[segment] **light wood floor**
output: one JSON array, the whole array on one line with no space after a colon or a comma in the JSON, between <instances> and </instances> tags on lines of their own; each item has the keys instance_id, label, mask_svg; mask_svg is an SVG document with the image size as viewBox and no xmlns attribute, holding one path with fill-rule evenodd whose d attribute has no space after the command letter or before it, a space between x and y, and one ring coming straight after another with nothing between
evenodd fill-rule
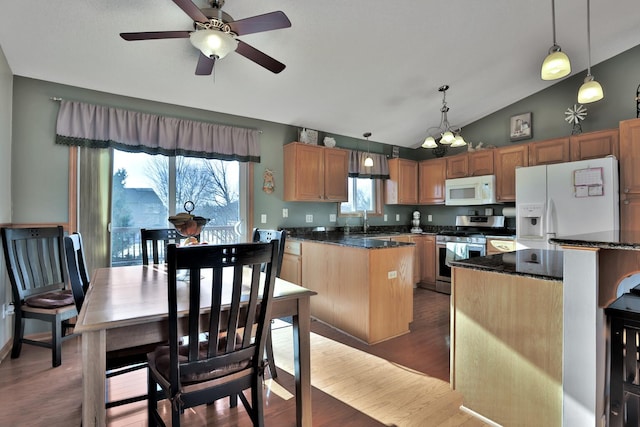
<instances>
[{"instance_id":1,"label":"light wood floor","mask_svg":"<svg viewBox=\"0 0 640 427\"><path fill-rule=\"evenodd\" d=\"M50 350L32 346L24 346L19 359L6 358L0 365L0 394L5 397L0 400L0 426L79 426L81 405L81 349L79 340L71 340L64 344L62 367L50 368ZM312 332L378 357L371 359L378 362L381 358L431 377L434 384L447 382L449 377L448 341L449 327L449 296L417 289L414 296L415 320L411 327L411 333L371 347L318 322L312 322ZM379 384L381 398L375 393L351 393L353 398L345 398L340 390L314 384L312 395L313 403L313 425L317 426L460 426L473 427L486 425L459 411L460 396L440 386L432 393L438 397L426 403L419 413L406 402L406 415L396 422L385 421L385 403L397 411L398 403L394 398L397 392L388 394L389 385L383 382ZM287 371L278 368L278 383L265 388L265 418L267 426L287 427L295 425L295 400L291 398L294 388L293 378ZM208 407L186 412L184 425L249 426L250 422L241 406L230 410L227 399L223 399ZM145 402L108 410L109 427L146 426ZM110 385L109 396L119 397L144 391L146 384L144 371L119 377ZM380 372L378 365L371 364L370 372ZM425 388L421 384L407 387Z\"/></svg>"}]
</instances>

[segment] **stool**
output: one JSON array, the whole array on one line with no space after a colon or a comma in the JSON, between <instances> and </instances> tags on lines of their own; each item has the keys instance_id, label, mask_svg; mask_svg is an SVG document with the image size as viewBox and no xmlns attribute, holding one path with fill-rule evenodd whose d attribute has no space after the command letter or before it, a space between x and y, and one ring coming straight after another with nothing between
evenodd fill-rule
<instances>
[{"instance_id":1,"label":"stool","mask_svg":"<svg viewBox=\"0 0 640 427\"><path fill-rule=\"evenodd\" d=\"M629 293L625 293L616 300L604 310L610 321L611 332L610 347L611 362L610 366L609 415L609 423L610 427L638 426L640 418L640 386L638 352L638 344L640 336L640 295Z\"/></svg>"}]
</instances>

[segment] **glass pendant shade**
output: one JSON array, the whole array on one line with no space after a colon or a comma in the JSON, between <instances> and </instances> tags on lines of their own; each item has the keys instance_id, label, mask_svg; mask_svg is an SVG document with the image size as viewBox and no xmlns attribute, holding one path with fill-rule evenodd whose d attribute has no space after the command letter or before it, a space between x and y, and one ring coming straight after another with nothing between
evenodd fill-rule
<instances>
[{"instance_id":1,"label":"glass pendant shade","mask_svg":"<svg viewBox=\"0 0 640 427\"><path fill-rule=\"evenodd\" d=\"M604 96L603 89L599 82L596 81L592 75L588 75L585 79L578 92L578 102L582 104L594 102L603 99Z\"/></svg>"},{"instance_id":2,"label":"glass pendant shade","mask_svg":"<svg viewBox=\"0 0 640 427\"><path fill-rule=\"evenodd\" d=\"M571 71L571 67L569 59L565 53L561 51L559 46L555 45L549 50L549 53L543 62L541 70L541 76L542 80L555 80L567 76Z\"/></svg>"},{"instance_id":3,"label":"glass pendant shade","mask_svg":"<svg viewBox=\"0 0 640 427\"><path fill-rule=\"evenodd\" d=\"M437 148L437 144L434 138L430 136L426 138L422 145L422 148Z\"/></svg>"},{"instance_id":4,"label":"glass pendant shade","mask_svg":"<svg viewBox=\"0 0 640 427\"><path fill-rule=\"evenodd\" d=\"M364 166L367 167L373 167L374 163L372 158L369 155L364 161Z\"/></svg>"},{"instance_id":5,"label":"glass pendant shade","mask_svg":"<svg viewBox=\"0 0 640 427\"><path fill-rule=\"evenodd\" d=\"M452 142L451 147L461 147L465 145L466 145L466 143L462 136L458 135L456 136L455 137L453 143Z\"/></svg>"},{"instance_id":6,"label":"glass pendant shade","mask_svg":"<svg viewBox=\"0 0 640 427\"><path fill-rule=\"evenodd\" d=\"M447 131L442 134L442 138L440 141L440 143L448 145L452 144L455 138L452 132L448 131Z\"/></svg>"},{"instance_id":7,"label":"glass pendant shade","mask_svg":"<svg viewBox=\"0 0 640 427\"><path fill-rule=\"evenodd\" d=\"M215 57L222 60L228 53L234 51L237 47L238 43L233 36L222 31L207 29L205 30L199 30L195 31L190 34L190 40L193 46L200 50L206 57Z\"/></svg>"}]
</instances>

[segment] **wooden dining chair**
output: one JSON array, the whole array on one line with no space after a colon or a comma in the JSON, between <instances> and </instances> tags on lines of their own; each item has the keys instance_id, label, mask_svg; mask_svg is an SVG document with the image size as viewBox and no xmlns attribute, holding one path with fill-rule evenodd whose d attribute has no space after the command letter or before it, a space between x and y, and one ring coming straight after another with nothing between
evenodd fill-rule
<instances>
[{"instance_id":1,"label":"wooden dining chair","mask_svg":"<svg viewBox=\"0 0 640 427\"><path fill-rule=\"evenodd\" d=\"M169 243L179 243L181 237L174 228L158 229L147 229L143 228L141 231L141 235L142 257L143 265L148 265L150 259L149 255L151 254L151 259L153 260L153 264L158 264L165 261L166 252L166 248Z\"/></svg>"},{"instance_id":2,"label":"wooden dining chair","mask_svg":"<svg viewBox=\"0 0 640 427\"><path fill-rule=\"evenodd\" d=\"M252 240L254 242L269 242L273 240L279 240L279 254L276 269L276 276L280 278L280 275L285 246L287 234L286 230L273 230L254 228ZM265 351L271 377L273 379L277 378L277 371L273 351L271 330L270 330L267 338Z\"/></svg>"},{"instance_id":3,"label":"wooden dining chair","mask_svg":"<svg viewBox=\"0 0 640 427\"><path fill-rule=\"evenodd\" d=\"M224 397L239 396L255 427L264 425L262 389L265 365L263 354L269 327L278 253L278 241L269 243L243 243L231 245L206 245L179 247L170 243L167 250L168 282L168 310L169 346L158 347L155 352L149 354L148 411L148 426L165 425L159 413L156 396L152 393L159 385L170 403L172 427L180 426L180 414L187 408L209 403ZM189 270L189 284L179 281L177 272L182 269ZM188 319L188 340L184 341L181 331L182 322ZM201 303L210 306L210 315L202 315ZM251 404L242 392L251 388ZM188 302L182 299L181 295L188 295ZM265 273L260 272L265 263ZM261 284L261 275L265 278Z\"/></svg>"},{"instance_id":4,"label":"wooden dining chair","mask_svg":"<svg viewBox=\"0 0 640 427\"><path fill-rule=\"evenodd\" d=\"M82 238L81 234L77 232L64 237L64 247L67 272L77 310L79 313L84 301L85 295L90 285L90 278L86 264ZM147 367L146 353L155 349L160 343L146 345L130 348L108 351L106 355L106 378L120 375ZM105 400L105 407L109 408L148 399L147 394L111 401Z\"/></svg>"},{"instance_id":5,"label":"wooden dining chair","mask_svg":"<svg viewBox=\"0 0 640 427\"><path fill-rule=\"evenodd\" d=\"M12 291L15 315L13 343L11 357L18 359L23 343L52 349L52 367L61 366L61 352L62 342L77 335L69 332L74 326L68 321L78 315L71 290L65 289L63 245L64 232L61 226L55 227L23 228L2 228L1 232L4 255ZM49 323L51 327L51 340L43 341L29 339L24 337L25 320L34 319Z\"/></svg>"}]
</instances>

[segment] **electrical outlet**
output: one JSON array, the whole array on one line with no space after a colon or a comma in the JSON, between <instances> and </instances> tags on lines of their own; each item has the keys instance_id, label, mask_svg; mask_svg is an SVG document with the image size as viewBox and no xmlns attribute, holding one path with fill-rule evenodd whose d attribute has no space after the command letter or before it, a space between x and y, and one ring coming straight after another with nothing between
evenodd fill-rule
<instances>
[{"instance_id":1,"label":"electrical outlet","mask_svg":"<svg viewBox=\"0 0 640 427\"><path fill-rule=\"evenodd\" d=\"M400 214L396 214L396 221L400 221Z\"/></svg>"},{"instance_id":2,"label":"electrical outlet","mask_svg":"<svg viewBox=\"0 0 640 427\"><path fill-rule=\"evenodd\" d=\"M261 222L262 224L266 224L267 222L267 215L265 214L261 214Z\"/></svg>"},{"instance_id":3,"label":"electrical outlet","mask_svg":"<svg viewBox=\"0 0 640 427\"><path fill-rule=\"evenodd\" d=\"M388 274L388 279L393 279L397 278L397 271L389 271Z\"/></svg>"},{"instance_id":4,"label":"electrical outlet","mask_svg":"<svg viewBox=\"0 0 640 427\"><path fill-rule=\"evenodd\" d=\"M388 220L388 215L386 214L384 214L384 222L387 222Z\"/></svg>"},{"instance_id":5,"label":"electrical outlet","mask_svg":"<svg viewBox=\"0 0 640 427\"><path fill-rule=\"evenodd\" d=\"M288 210L287 208L283 208L282 211L282 216L283 218L287 218L288 216Z\"/></svg>"},{"instance_id":6,"label":"electrical outlet","mask_svg":"<svg viewBox=\"0 0 640 427\"><path fill-rule=\"evenodd\" d=\"M430 214L429 213L427 218L428 222L431 222L432 220L432 215Z\"/></svg>"},{"instance_id":7,"label":"electrical outlet","mask_svg":"<svg viewBox=\"0 0 640 427\"><path fill-rule=\"evenodd\" d=\"M305 219L306 223L312 223L313 221L313 215L311 214L307 214Z\"/></svg>"},{"instance_id":8,"label":"electrical outlet","mask_svg":"<svg viewBox=\"0 0 640 427\"><path fill-rule=\"evenodd\" d=\"M336 222L336 214L330 214L329 217L329 221L332 222Z\"/></svg>"}]
</instances>

